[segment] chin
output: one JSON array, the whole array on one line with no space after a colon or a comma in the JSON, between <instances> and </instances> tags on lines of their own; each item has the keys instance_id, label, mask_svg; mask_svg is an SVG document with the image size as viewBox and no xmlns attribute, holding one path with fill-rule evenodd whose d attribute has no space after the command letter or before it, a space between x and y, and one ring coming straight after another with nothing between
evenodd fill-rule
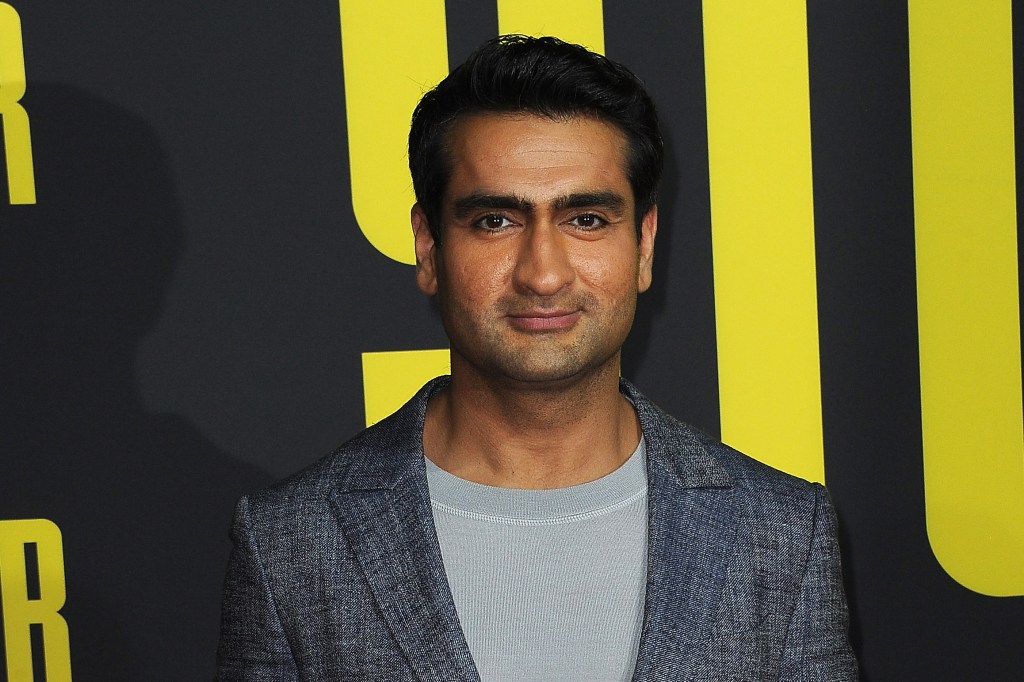
<instances>
[{"instance_id":1,"label":"chin","mask_svg":"<svg viewBox=\"0 0 1024 682\"><path fill-rule=\"evenodd\" d=\"M517 358L518 362L508 362L509 358L504 358L505 362L496 363L495 369L510 381L523 385L531 385L538 388L543 387L557 388L587 380L602 374L610 365L614 363L617 377L617 353L600 359L590 359L577 357L547 358L548 362L537 362L537 357L527 359Z\"/></svg>"}]
</instances>

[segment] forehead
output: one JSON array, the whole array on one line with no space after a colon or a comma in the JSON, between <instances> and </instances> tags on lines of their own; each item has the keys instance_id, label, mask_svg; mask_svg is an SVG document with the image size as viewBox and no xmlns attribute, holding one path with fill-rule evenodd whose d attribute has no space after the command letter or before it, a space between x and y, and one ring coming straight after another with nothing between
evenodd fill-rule
<instances>
[{"instance_id":1,"label":"forehead","mask_svg":"<svg viewBox=\"0 0 1024 682\"><path fill-rule=\"evenodd\" d=\"M590 117L555 119L533 114L486 113L463 116L453 126L449 143L449 152L452 165L447 198L466 192L504 192L541 199L546 195L558 196L570 191L610 189L631 197L626 171L627 140L622 132L612 124Z\"/></svg>"}]
</instances>

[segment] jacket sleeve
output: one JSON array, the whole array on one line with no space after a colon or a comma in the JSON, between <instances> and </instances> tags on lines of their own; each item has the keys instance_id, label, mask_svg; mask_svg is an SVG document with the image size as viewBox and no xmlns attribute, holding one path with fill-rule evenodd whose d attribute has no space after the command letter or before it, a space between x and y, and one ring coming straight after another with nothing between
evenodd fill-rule
<instances>
[{"instance_id":1,"label":"jacket sleeve","mask_svg":"<svg viewBox=\"0 0 1024 682\"><path fill-rule=\"evenodd\" d=\"M252 524L248 498L244 497L238 503L231 532L233 544L224 586L220 640L217 653L217 682L298 682L300 678L291 649L284 632Z\"/></svg>"},{"instance_id":2,"label":"jacket sleeve","mask_svg":"<svg viewBox=\"0 0 1024 682\"><path fill-rule=\"evenodd\" d=\"M789 624L782 660L780 679L789 682L855 682L858 678L857 664L848 637L849 615L843 588L838 543L836 533L836 517L827 492L821 485L815 485L816 501L811 545L796 605Z\"/></svg>"}]
</instances>

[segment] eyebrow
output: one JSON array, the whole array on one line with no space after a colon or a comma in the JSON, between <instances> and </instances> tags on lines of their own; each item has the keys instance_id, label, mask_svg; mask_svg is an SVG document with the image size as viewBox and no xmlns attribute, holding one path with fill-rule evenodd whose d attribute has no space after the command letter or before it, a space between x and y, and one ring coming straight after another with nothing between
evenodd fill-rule
<instances>
[{"instance_id":1,"label":"eyebrow","mask_svg":"<svg viewBox=\"0 0 1024 682\"><path fill-rule=\"evenodd\" d=\"M534 204L524 198L511 195L499 195L479 192L470 194L454 201L453 212L456 217L462 218L474 211L481 209L494 209L515 210L530 212L534 209Z\"/></svg>"},{"instance_id":2,"label":"eyebrow","mask_svg":"<svg viewBox=\"0 0 1024 682\"><path fill-rule=\"evenodd\" d=\"M615 212L620 212L625 209L626 202L624 197L613 191L588 192L576 193L555 199L553 203L555 209L598 207Z\"/></svg>"},{"instance_id":3,"label":"eyebrow","mask_svg":"<svg viewBox=\"0 0 1024 682\"><path fill-rule=\"evenodd\" d=\"M515 210L530 213L535 209L535 204L521 196L495 194L476 192L454 200L453 213L458 218L463 218L472 212L480 209ZM599 207L614 212L620 212L625 209L626 201L622 195L612 191L594 191L574 193L556 198L553 202L553 209L558 210L593 207Z\"/></svg>"}]
</instances>

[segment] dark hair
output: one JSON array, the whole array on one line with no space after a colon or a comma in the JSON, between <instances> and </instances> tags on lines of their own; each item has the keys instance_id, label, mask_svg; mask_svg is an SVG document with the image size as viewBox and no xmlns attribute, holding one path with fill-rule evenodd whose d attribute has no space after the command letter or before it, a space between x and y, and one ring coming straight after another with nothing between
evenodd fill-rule
<instances>
[{"instance_id":1,"label":"dark hair","mask_svg":"<svg viewBox=\"0 0 1024 682\"><path fill-rule=\"evenodd\" d=\"M654 104L639 79L625 67L583 47L551 37L536 38L520 35L504 35L487 41L420 100L413 114L409 138L409 162L416 198L424 211L435 242L440 244L441 203L452 171L448 146L452 125L460 116L476 113L529 113L557 119L585 116L613 124L628 138L627 175L635 200L637 230L643 215L657 202L657 190L663 166L663 145Z\"/></svg>"}]
</instances>

